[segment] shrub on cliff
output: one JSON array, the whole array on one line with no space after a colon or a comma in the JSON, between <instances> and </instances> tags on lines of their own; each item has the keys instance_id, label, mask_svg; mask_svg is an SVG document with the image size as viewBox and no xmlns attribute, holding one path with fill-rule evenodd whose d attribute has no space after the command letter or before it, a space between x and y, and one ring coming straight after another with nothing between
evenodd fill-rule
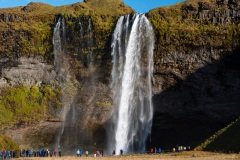
<instances>
[{"instance_id":1,"label":"shrub on cliff","mask_svg":"<svg viewBox=\"0 0 240 160\"><path fill-rule=\"evenodd\" d=\"M10 138L6 136L0 134L0 149L2 152L2 149L6 149L8 151L12 150L15 151L15 157L18 157L19 156L19 152L20 150L18 145Z\"/></svg>"},{"instance_id":2,"label":"shrub on cliff","mask_svg":"<svg viewBox=\"0 0 240 160\"><path fill-rule=\"evenodd\" d=\"M59 93L56 89L54 90L47 86L40 88L34 86L30 88L26 86L22 85L15 87L7 87L2 89L0 95L1 99L0 100L0 114L2 115L0 118L0 127L1 129L5 128L9 128L14 125L16 124L29 123L33 123L39 121L47 116L48 114L47 110L55 109L61 105L59 98L60 98L60 91Z\"/></svg>"}]
</instances>

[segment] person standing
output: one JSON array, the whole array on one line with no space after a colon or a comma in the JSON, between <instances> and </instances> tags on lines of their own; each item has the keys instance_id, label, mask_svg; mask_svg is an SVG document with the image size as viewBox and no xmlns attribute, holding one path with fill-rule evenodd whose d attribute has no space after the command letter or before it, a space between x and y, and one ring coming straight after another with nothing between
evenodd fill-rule
<instances>
[{"instance_id":1,"label":"person standing","mask_svg":"<svg viewBox=\"0 0 240 160\"><path fill-rule=\"evenodd\" d=\"M158 153L161 153L162 151L160 147L158 149Z\"/></svg>"},{"instance_id":2,"label":"person standing","mask_svg":"<svg viewBox=\"0 0 240 160\"><path fill-rule=\"evenodd\" d=\"M57 152L58 151L54 150L54 156L56 157Z\"/></svg>"},{"instance_id":3,"label":"person standing","mask_svg":"<svg viewBox=\"0 0 240 160\"><path fill-rule=\"evenodd\" d=\"M60 148L58 152L59 153L59 157L63 156L62 155L61 150Z\"/></svg>"},{"instance_id":4,"label":"person standing","mask_svg":"<svg viewBox=\"0 0 240 160\"><path fill-rule=\"evenodd\" d=\"M53 151L50 151L50 157L54 156L53 155Z\"/></svg>"},{"instance_id":5,"label":"person standing","mask_svg":"<svg viewBox=\"0 0 240 160\"><path fill-rule=\"evenodd\" d=\"M113 150L112 155L113 156L115 156L115 150Z\"/></svg>"},{"instance_id":6,"label":"person standing","mask_svg":"<svg viewBox=\"0 0 240 160\"><path fill-rule=\"evenodd\" d=\"M89 154L87 150L85 153L86 157L88 157L88 153Z\"/></svg>"},{"instance_id":7,"label":"person standing","mask_svg":"<svg viewBox=\"0 0 240 160\"><path fill-rule=\"evenodd\" d=\"M5 148L2 153L4 159L6 159L7 155L7 152Z\"/></svg>"},{"instance_id":8,"label":"person standing","mask_svg":"<svg viewBox=\"0 0 240 160\"><path fill-rule=\"evenodd\" d=\"M153 148L151 148L150 151L151 155L153 152Z\"/></svg>"},{"instance_id":9,"label":"person standing","mask_svg":"<svg viewBox=\"0 0 240 160\"><path fill-rule=\"evenodd\" d=\"M80 157L81 157L83 153L81 149L80 152Z\"/></svg>"},{"instance_id":10,"label":"person standing","mask_svg":"<svg viewBox=\"0 0 240 160\"><path fill-rule=\"evenodd\" d=\"M33 150L31 148L29 151L29 157L32 157L33 153Z\"/></svg>"},{"instance_id":11,"label":"person standing","mask_svg":"<svg viewBox=\"0 0 240 160\"><path fill-rule=\"evenodd\" d=\"M120 153L120 155L123 155L123 150L121 148Z\"/></svg>"},{"instance_id":12,"label":"person standing","mask_svg":"<svg viewBox=\"0 0 240 160\"><path fill-rule=\"evenodd\" d=\"M78 149L76 153L78 158L80 155L80 150Z\"/></svg>"}]
</instances>

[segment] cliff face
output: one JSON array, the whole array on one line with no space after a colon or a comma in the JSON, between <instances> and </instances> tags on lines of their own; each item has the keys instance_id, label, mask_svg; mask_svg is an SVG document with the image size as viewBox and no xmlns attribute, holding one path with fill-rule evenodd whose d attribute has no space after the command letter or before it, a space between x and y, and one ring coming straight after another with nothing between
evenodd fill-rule
<instances>
[{"instance_id":1,"label":"cliff face","mask_svg":"<svg viewBox=\"0 0 240 160\"><path fill-rule=\"evenodd\" d=\"M30 90L23 96L20 95L15 98L12 97L1 100L0 106L2 113L7 115L0 121L1 128L11 128L8 130L1 130L7 135L11 137L20 144L33 147L55 146L60 136L62 145L75 146L77 141L81 145L90 145L96 142L93 135L98 128L107 121L109 113L111 109L111 102L109 86L110 64L110 50L111 34L120 15L132 13L132 9L124 5L121 1L111 0L89 0L84 2L66 6L56 7L40 3L31 3L24 7L20 7L0 10L0 21L1 31L0 35L1 75L1 89L7 92L1 92L1 96L14 94L14 87L20 94L22 90ZM39 97L34 98L33 101L37 101L37 106L41 106L41 111L36 119L27 119L22 120L19 116L33 117L29 111L33 110L34 106L29 103L28 111L21 114L17 114L23 108L15 107L23 101L31 102L29 98L33 86L39 89ZM55 49L53 36L56 25L59 20L61 21L60 34L60 53L55 53ZM63 135L57 135L64 129ZM66 124L61 123L65 119Z\"/></svg>"},{"instance_id":2,"label":"cliff face","mask_svg":"<svg viewBox=\"0 0 240 160\"><path fill-rule=\"evenodd\" d=\"M190 145L194 146L223 126L239 117L240 112L238 107L240 102L238 98L240 95L239 89L240 85L239 46L240 42L239 7L238 1L209 1L189 1L165 8L158 8L151 11L148 15L155 28L156 40L157 38L155 53L155 67L153 84L155 93L154 98L155 113L152 139L157 139L165 146L172 147L178 144ZM150 145L158 145L157 142L151 142Z\"/></svg>"},{"instance_id":3,"label":"cliff face","mask_svg":"<svg viewBox=\"0 0 240 160\"><path fill-rule=\"evenodd\" d=\"M102 147L106 145L105 141L106 133L105 126L109 118L112 104L110 88L109 89L111 66L111 34L120 15L133 13L133 10L126 6L121 1L111 0L87 0L83 3L78 3L68 6L54 7L40 3L31 3L27 6L0 10L0 46L1 88L7 90L23 84L27 87L37 86L39 90L39 95L43 95L43 104L36 100L40 106L44 106L45 111L41 117L33 122L38 125L32 126L30 121L24 121L20 123L16 120L14 124L15 128L7 130L5 134L10 136L19 143L36 147L42 147L54 144L56 140L54 136L61 130L61 106L67 105L69 111L66 117L65 131L62 135L63 145L71 144L73 148L78 141L81 146L96 144ZM239 20L240 16L240 5L238 1L230 0L191 0L169 7L156 8L147 14L154 27L156 38L154 57L153 99L155 111L152 134L152 140L148 146L159 146L172 147L177 144L188 145L196 145L201 141L226 124L240 116L239 104L240 70L239 62L240 30ZM53 31L60 17L65 25L61 27L61 36L63 59L58 65L62 65L62 69L58 70L54 61ZM60 83L59 75L60 71L66 74L67 83ZM17 128L16 124L25 126L29 125L29 128ZM9 118L1 123L4 129L4 123L8 124ZM8 101L1 102L0 107L4 106ZM13 108L18 103L11 103ZM15 115L14 110L8 115Z\"/></svg>"}]
</instances>

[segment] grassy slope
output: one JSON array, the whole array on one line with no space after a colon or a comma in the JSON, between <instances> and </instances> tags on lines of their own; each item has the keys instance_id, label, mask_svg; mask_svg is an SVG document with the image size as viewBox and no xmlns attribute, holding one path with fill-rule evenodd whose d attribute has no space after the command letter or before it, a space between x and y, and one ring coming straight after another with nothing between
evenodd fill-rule
<instances>
[{"instance_id":1,"label":"grassy slope","mask_svg":"<svg viewBox=\"0 0 240 160\"><path fill-rule=\"evenodd\" d=\"M240 130L240 118L239 118L234 122L233 122L224 128L215 133L214 135L209 138L199 146L195 148L197 149L196 150L216 151L221 152L233 152L237 153L240 152Z\"/></svg>"}]
</instances>

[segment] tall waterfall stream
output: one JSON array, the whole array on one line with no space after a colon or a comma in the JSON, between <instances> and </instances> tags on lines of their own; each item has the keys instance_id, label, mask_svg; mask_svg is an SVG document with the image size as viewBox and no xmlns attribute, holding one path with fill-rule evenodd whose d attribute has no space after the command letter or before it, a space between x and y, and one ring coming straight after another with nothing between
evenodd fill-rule
<instances>
[{"instance_id":1,"label":"tall waterfall stream","mask_svg":"<svg viewBox=\"0 0 240 160\"><path fill-rule=\"evenodd\" d=\"M144 14L135 14L134 16L128 15L120 17L113 34L112 43L112 61L113 65L112 70L112 79L111 88L113 95L113 102L114 108L112 113L113 129L110 142L110 147L112 150L116 150L116 155L120 154L120 150L124 150L124 153L137 152L144 152L146 140L151 131L153 113L151 80L153 69L154 33L153 28Z\"/></svg>"}]
</instances>

